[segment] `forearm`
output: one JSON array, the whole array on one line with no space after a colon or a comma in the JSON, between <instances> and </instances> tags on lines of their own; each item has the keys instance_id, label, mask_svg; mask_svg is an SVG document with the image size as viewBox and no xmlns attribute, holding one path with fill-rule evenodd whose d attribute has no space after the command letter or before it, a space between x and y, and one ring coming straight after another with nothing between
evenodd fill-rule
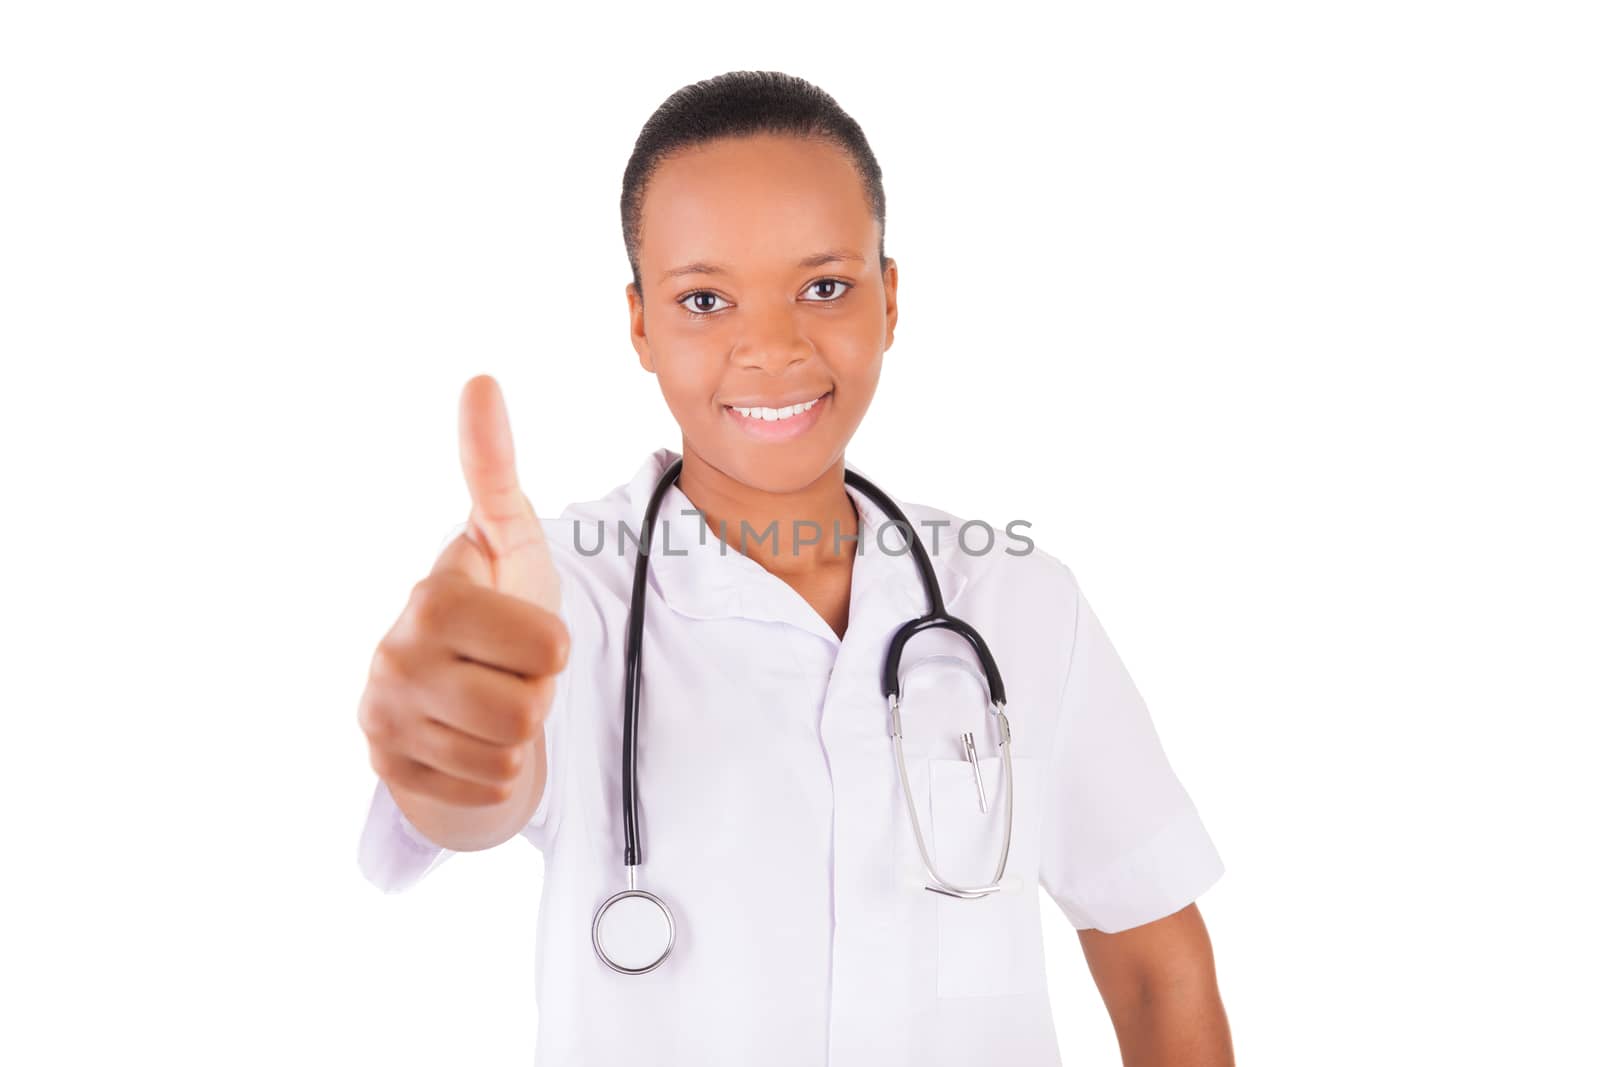
<instances>
[{"instance_id":1,"label":"forearm","mask_svg":"<svg viewBox=\"0 0 1600 1067\"><path fill-rule=\"evenodd\" d=\"M1229 1026L1221 999L1214 982L1191 982L1141 989L1136 996L1129 996L1111 1013L1125 1067L1233 1067L1234 1061Z\"/></svg>"}]
</instances>

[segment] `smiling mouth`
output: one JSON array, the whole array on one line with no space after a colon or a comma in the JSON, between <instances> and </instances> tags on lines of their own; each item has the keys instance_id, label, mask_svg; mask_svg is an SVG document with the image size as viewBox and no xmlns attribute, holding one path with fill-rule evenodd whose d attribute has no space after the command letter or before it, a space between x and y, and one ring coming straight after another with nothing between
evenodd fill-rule
<instances>
[{"instance_id":1,"label":"smiling mouth","mask_svg":"<svg viewBox=\"0 0 1600 1067\"><path fill-rule=\"evenodd\" d=\"M753 421L776 422L785 421L805 413L831 394L830 390L809 400L794 404L779 407L757 406L747 406L724 404L725 408L742 418Z\"/></svg>"}]
</instances>

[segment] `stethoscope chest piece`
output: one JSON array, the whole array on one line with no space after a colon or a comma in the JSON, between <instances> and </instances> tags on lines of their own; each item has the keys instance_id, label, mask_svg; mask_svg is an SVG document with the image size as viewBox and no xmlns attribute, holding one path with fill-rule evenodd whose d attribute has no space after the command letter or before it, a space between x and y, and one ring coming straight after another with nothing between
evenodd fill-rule
<instances>
[{"instance_id":1,"label":"stethoscope chest piece","mask_svg":"<svg viewBox=\"0 0 1600 1067\"><path fill-rule=\"evenodd\" d=\"M618 973L633 975L647 973L660 965L670 954L675 942L675 926L671 911L660 898L644 890L626 889L611 896L596 911L592 929L592 938L595 950L602 962Z\"/></svg>"}]
</instances>

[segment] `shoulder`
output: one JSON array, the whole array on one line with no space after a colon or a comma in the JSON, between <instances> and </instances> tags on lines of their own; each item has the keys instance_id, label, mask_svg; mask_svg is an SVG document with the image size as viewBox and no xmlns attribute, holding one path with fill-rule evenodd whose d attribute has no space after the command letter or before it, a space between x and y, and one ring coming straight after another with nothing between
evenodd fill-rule
<instances>
[{"instance_id":1,"label":"shoulder","mask_svg":"<svg viewBox=\"0 0 1600 1067\"><path fill-rule=\"evenodd\" d=\"M1063 560L1041 546L1027 520L996 520L964 516L926 504L902 501L901 506L928 550L942 579L948 575L961 587L951 606L980 601L1003 604L1034 619L1061 624L1070 630L1075 622L1079 592L1076 576Z\"/></svg>"},{"instance_id":2,"label":"shoulder","mask_svg":"<svg viewBox=\"0 0 1600 1067\"><path fill-rule=\"evenodd\" d=\"M1063 692L1078 634L1082 602L1074 572L1056 554L1043 547L1027 523L971 517L924 504L901 503L933 561L942 586L948 613L972 627L981 637L1002 672L1014 732L1030 738L1018 752L1042 756L1049 753L1055 714Z\"/></svg>"},{"instance_id":3,"label":"shoulder","mask_svg":"<svg viewBox=\"0 0 1600 1067\"><path fill-rule=\"evenodd\" d=\"M617 540L624 526L637 534L640 520L633 514L626 483L597 498L569 503L557 517L541 519L552 560L562 582L562 614L572 621L590 620L603 628L605 615L629 601L632 579L632 554L619 551Z\"/></svg>"},{"instance_id":4,"label":"shoulder","mask_svg":"<svg viewBox=\"0 0 1600 1067\"><path fill-rule=\"evenodd\" d=\"M542 520L557 569L585 592L601 597L625 602L630 598L634 560L643 526L643 512L662 474L680 455L662 447L651 452L628 478L595 498L569 503L557 517Z\"/></svg>"}]
</instances>

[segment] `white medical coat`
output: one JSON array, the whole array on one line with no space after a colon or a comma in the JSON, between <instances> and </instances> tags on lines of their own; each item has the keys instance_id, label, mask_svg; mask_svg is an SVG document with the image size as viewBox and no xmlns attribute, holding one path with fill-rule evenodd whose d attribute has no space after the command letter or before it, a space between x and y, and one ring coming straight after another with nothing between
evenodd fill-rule
<instances>
[{"instance_id":1,"label":"white medical coat","mask_svg":"<svg viewBox=\"0 0 1600 1067\"><path fill-rule=\"evenodd\" d=\"M663 497L649 566L638 748L640 887L661 896L675 913L677 945L663 966L644 976L617 975L597 959L590 938L595 907L626 885L620 791L624 637L636 544L649 494L676 451L658 449L624 486L545 521L573 644L545 728L551 775L540 806L521 834L546 855L536 943L537 1064L565 1067L626 1064L903 1067L1004 1063L1016 1067L1060 1064L1046 986L1038 885L1077 927L1116 932L1169 915L1194 900L1223 873L1220 856L1163 751L1144 703L1067 566L1037 547L1025 555L1001 528L990 553L964 553L954 542L961 520L935 508L899 502L928 548L949 612L971 623L986 640L1005 681L1015 777L1014 827L1007 875L1016 887L978 900L953 899L921 889L921 867L893 755L879 673L894 629L927 610L914 562L888 517L865 495L850 487L862 524L843 639L790 585L716 538L675 485ZM962 885L989 882L998 854L1004 805L995 727L974 655L961 637L944 630L916 635L902 654L904 748L923 830L941 875ZM359 844L362 872L381 889L401 891L449 856L409 825L380 781ZM958 739L974 733L989 802L985 815Z\"/></svg>"}]
</instances>

